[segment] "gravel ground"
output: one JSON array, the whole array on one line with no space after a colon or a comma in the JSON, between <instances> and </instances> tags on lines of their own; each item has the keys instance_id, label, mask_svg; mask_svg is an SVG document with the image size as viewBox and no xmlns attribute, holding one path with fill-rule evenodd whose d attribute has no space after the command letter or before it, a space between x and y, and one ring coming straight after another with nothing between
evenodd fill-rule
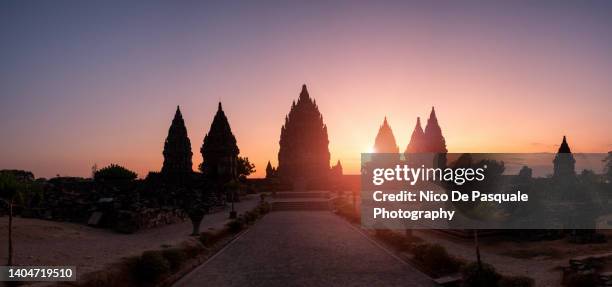
<instances>
[{"instance_id":1,"label":"gravel ground","mask_svg":"<svg viewBox=\"0 0 612 287\"><path fill-rule=\"evenodd\" d=\"M327 211L288 211L270 213L225 249L178 282L175 286L362 286L435 286L432 282L424 275L388 253L339 217Z\"/></svg>"}]
</instances>

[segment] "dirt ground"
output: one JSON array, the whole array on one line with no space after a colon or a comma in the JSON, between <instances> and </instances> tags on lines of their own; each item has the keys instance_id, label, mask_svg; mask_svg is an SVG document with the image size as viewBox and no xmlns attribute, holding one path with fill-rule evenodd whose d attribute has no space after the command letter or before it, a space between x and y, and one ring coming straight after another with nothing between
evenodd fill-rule
<instances>
[{"instance_id":1,"label":"dirt ground","mask_svg":"<svg viewBox=\"0 0 612 287\"><path fill-rule=\"evenodd\" d=\"M607 253L612 252L612 232L606 230L602 232L607 236L607 242L600 244L575 244L569 243L564 239L549 241L520 242L494 237L480 239L481 257L483 261L492 265L501 273L507 275L521 275L536 279L536 286L561 286L561 271L560 267L569 265L569 259L580 256ZM461 239L427 231L419 231L414 234L429 242L438 243L446 247L449 253L467 261L476 261L474 243L473 239Z\"/></svg>"},{"instance_id":2,"label":"dirt ground","mask_svg":"<svg viewBox=\"0 0 612 287\"><path fill-rule=\"evenodd\" d=\"M163 245L173 245L187 240L192 228L189 221L141 231L131 234L119 234L110 230L94 228L79 224L32 219L17 218L14 221L13 231L14 253L14 265L38 265L77 266L77 277L88 272L101 269L104 265L115 262L121 258L139 254L145 250L158 249ZM201 226L201 232L213 228L221 228L226 223L228 216L228 211L224 211L205 216ZM7 227L8 217L0 217L0 262L7 262ZM254 208L260 200L255 196L250 196L236 204L235 208L239 213Z\"/></svg>"}]
</instances>

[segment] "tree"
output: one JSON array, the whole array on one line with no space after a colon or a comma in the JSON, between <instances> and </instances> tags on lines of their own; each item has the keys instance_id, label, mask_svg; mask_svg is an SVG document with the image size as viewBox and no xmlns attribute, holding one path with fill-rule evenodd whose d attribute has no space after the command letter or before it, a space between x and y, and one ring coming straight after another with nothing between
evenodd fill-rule
<instances>
[{"instance_id":1,"label":"tree","mask_svg":"<svg viewBox=\"0 0 612 287\"><path fill-rule=\"evenodd\" d=\"M241 156L237 157L237 173L240 179L244 181L248 175L252 174L256 171L255 166L254 164L250 163L248 157L239 157Z\"/></svg>"},{"instance_id":2,"label":"tree","mask_svg":"<svg viewBox=\"0 0 612 287\"><path fill-rule=\"evenodd\" d=\"M177 200L179 207L189 218L192 224L192 235L199 235L200 231L200 224L204 217L209 211L209 209L212 204L210 196L213 187L209 182L200 180L196 181L192 180L178 185L172 184L168 185L174 196Z\"/></svg>"},{"instance_id":3,"label":"tree","mask_svg":"<svg viewBox=\"0 0 612 287\"><path fill-rule=\"evenodd\" d=\"M183 190L185 198L182 202L182 208L189 218L192 224L192 235L199 235L200 231L200 226L202 221L204 217L208 212L209 207L205 201L204 201L200 191L192 188L188 188Z\"/></svg>"},{"instance_id":4,"label":"tree","mask_svg":"<svg viewBox=\"0 0 612 287\"><path fill-rule=\"evenodd\" d=\"M39 185L33 181L33 176L30 172L16 171L8 171L4 170L0 172L0 198L7 204L9 212L8 229L8 256L7 265L9 266L13 265L13 242L12 237L13 215L13 209L17 204L21 204L25 199L30 197L28 193L39 192L40 190ZM21 176L25 174L26 176Z\"/></svg>"},{"instance_id":5,"label":"tree","mask_svg":"<svg viewBox=\"0 0 612 287\"><path fill-rule=\"evenodd\" d=\"M136 179L137 177L136 173L121 166L116 164L110 164L110 165L99 170L94 173L94 181L131 181Z\"/></svg>"}]
</instances>

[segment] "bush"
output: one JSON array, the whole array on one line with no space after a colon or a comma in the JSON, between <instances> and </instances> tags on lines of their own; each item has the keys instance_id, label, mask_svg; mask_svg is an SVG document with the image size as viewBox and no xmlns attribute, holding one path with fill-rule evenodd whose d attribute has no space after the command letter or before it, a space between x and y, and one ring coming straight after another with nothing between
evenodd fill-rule
<instances>
[{"instance_id":1,"label":"bush","mask_svg":"<svg viewBox=\"0 0 612 287\"><path fill-rule=\"evenodd\" d=\"M148 282L155 282L164 275L170 272L170 263L164 257L160 251L146 251L136 260L134 268L134 273L139 281Z\"/></svg>"},{"instance_id":2,"label":"bush","mask_svg":"<svg viewBox=\"0 0 612 287\"><path fill-rule=\"evenodd\" d=\"M453 257L449 255L445 248L438 244L417 244L413 249L414 260L423 266L424 268L437 275L443 275L453 273L459 271L460 267L460 262Z\"/></svg>"},{"instance_id":3,"label":"bush","mask_svg":"<svg viewBox=\"0 0 612 287\"><path fill-rule=\"evenodd\" d=\"M162 250L162 254L164 258L168 261L170 269L174 271L178 270L180 268L187 258L187 256L184 251L177 248L168 248L170 249L166 249Z\"/></svg>"},{"instance_id":4,"label":"bush","mask_svg":"<svg viewBox=\"0 0 612 287\"><path fill-rule=\"evenodd\" d=\"M227 235L227 232L202 232L199 237L200 242L205 246L211 246L218 242L220 239Z\"/></svg>"},{"instance_id":5,"label":"bush","mask_svg":"<svg viewBox=\"0 0 612 287\"><path fill-rule=\"evenodd\" d=\"M497 286L501 276L495 271L494 267L488 264L482 263L482 269L479 269L478 262L472 262L463 268L462 273L462 280L463 278L462 287L490 287Z\"/></svg>"},{"instance_id":6,"label":"bush","mask_svg":"<svg viewBox=\"0 0 612 287\"><path fill-rule=\"evenodd\" d=\"M198 255L204 251L205 251L205 247L204 245L199 243L200 242L195 242L195 244L190 243L186 243L182 244L181 249L184 253L187 258L192 258Z\"/></svg>"},{"instance_id":7,"label":"bush","mask_svg":"<svg viewBox=\"0 0 612 287\"><path fill-rule=\"evenodd\" d=\"M242 218L245 224L251 224L255 222L259 216L257 212L255 211L246 211L242 216Z\"/></svg>"},{"instance_id":8,"label":"bush","mask_svg":"<svg viewBox=\"0 0 612 287\"><path fill-rule=\"evenodd\" d=\"M531 287L535 286L535 282L533 278L522 276L505 276L500 279L500 280L498 284L499 287Z\"/></svg>"},{"instance_id":9,"label":"bush","mask_svg":"<svg viewBox=\"0 0 612 287\"><path fill-rule=\"evenodd\" d=\"M231 233L237 233L241 231L243 229L244 225L243 221L240 219L236 219L227 223L226 225L228 229Z\"/></svg>"},{"instance_id":10,"label":"bush","mask_svg":"<svg viewBox=\"0 0 612 287\"><path fill-rule=\"evenodd\" d=\"M565 281L565 286L572 287L593 286L597 286L598 282L596 274L592 273L575 273L577 274L572 274L567 277Z\"/></svg>"},{"instance_id":11,"label":"bush","mask_svg":"<svg viewBox=\"0 0 612 287\"><path fill-rule=\"evenodd\" d=\"M410 244L403 235L399 234L396 232L386 229L376 229L375 236L386 243L401 251L406 251L410 249Z\"/></svg>"},{"instance_id":12,"label":"bush","mask_svg":"<svg viewBox=\"0 0 612 287\"><path fill-rule=\"evenodd\" d=\"M131 181L136 179L138 174L121 166L116 164L112 164L99 170L95 172L94 177L94 181Z\"/></svg>"},{"instance_id":13,"label":"bush","mask_svg":"<svg viewBox=\"0 0 612 287\"><path fill-rule=\"evenodd\" d=\"M258 205L257 209L261 215L265 215L265 214L269 213L270 209L270 205L269 203L264 201Z\"/></svg>"}]
</instances>

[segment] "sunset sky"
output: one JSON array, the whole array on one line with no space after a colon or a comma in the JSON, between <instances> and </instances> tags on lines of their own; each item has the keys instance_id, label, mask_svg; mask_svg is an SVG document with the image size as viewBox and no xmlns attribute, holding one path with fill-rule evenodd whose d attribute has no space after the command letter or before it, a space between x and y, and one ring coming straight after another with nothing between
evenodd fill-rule
<instances>
[{"instance_id":1,"label":"sunset sky","mask_svg":"<svg viewBox=\"0 0 612 287\"><path fill-rule=\"evenodd\" d=\"M1 1L0 12L0 167L32 170L37 177L68 176L89 176L92 165L122 164L141 175L161 168L163 143L177 105L181 106L192 144L194 168L202 161L200 146L221 100L243 156L248 156L257 166L256 176L263 176L268 159L276 166L280 129L292 103L304 82L317 102L328 127L332 162L342 160L346 173L357 173L361 152L368 152L385 115L403 152L419 115L424 122L434 105L450 152L554 152L565 134L573 152L606 152L612 149L612 1L426 1L410 3L406 1L220 1L216 2L194 1Z\"/></svg>"}]
</instances>

